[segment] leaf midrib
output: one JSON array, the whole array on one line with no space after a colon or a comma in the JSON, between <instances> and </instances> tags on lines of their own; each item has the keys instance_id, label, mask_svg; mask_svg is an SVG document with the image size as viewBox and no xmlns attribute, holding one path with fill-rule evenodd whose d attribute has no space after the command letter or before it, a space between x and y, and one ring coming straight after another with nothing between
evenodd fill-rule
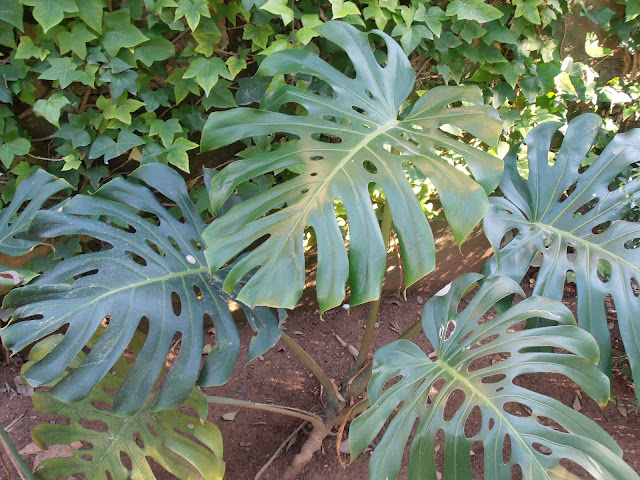
<instances>
[{"instance_id":1,"label":"leaf midrib","mask_svg":"<svg viewBox=\"0 0 640 480\"><path fill-rule=\"evenodd\" d=\"M384 134L389 130L397 126L399 122L396 118L381 125L371 133L367 135L353 148L349 149L350 153L344 156L342 160L337 163L321 184L310 197L298 215L297 219L292 226L288 234L282 237L278 251L273 258L279 258L284 246L288 244L288 240L297 229L311 207L316 201L321 192L330 185L333 178L337 175L339 171L344 170L344 166L358 153L363 149L374 139L379 136Z\"/></svg>"}]
</instances>

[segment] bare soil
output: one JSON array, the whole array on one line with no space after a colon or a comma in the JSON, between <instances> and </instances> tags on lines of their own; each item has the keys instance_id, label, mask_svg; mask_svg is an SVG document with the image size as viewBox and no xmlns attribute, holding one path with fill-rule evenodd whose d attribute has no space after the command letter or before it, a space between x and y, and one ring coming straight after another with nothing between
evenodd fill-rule
<instances>
[{"instance_id":1,"label":"bare soil","mask_svg":"<svg viewBox=\"0 0 640 480\"><path fill-rule=\"evenodd\" d=\"M324 408L320 385L297 358L280 343L262 357L246 365L239 363L231 381L222 387L204 389L206 393L266 403L295 407L321 414ZM212 406L209 417L222 431L225 444L226 480L250 480L302 421L293 418L257 411L240 409L233 421L224 421L222 415L239 409L226 406ZM367 317L367 306L359 306L347 310L339 307L325 313L323 320L313 306L292 312L286 322L287 333L312 355L331 377L339 381L345 377L353 359L349 351L337 341L335 333L346 342L358 347ZM599 423L618 443L624 451L624 459L640 474L640 418L631 407L635 397L630 380L619 367L613 383L617 405L611 403L602 409L583 393L581 412ZM423 304L437 289L422 285L409 290L406 301L397 295L386 295L382 300L373 351L398 336L397 330L403 331L419 319ZM341 455L346 466L341 466L336 453L335 437L328 437L324 442L322 451L317 453L299 478L306 480L366 479L369 454L365 453L348 466L348 455ZM0 421L5 427L13 422L9 435L19 450L31 442L29 430L38 423L56 421L55 417L34 411L29 397L4 393L0 393ZM579 388L565 377L545 374L524 376L520 382L525 387L551 396L570 406L574 403ZM303 428L264 473L261 478L275 480L279 479L308 436ZM20 361L14 359L11 364L0 366L0 390L7 385L15 389L13 378L19 374ZM252 332L245 322L240 322L239 327L245 358ZM609 308L614 349L622 350L614 312ZM575 291L567 287L565 303L575 312ZM480 450L472 465L478 470L473 478L483 478ZM420 333L418 343L428 349L427 340ZM164 479L175 478L163 471L158 477ZM406 465L398 478L407 479ZM25 456L30 466L35 455ZM529 279L522 286L531 291ZM0 466L0 478L7 476ZM212 343L215 338L211 335L206 339ZM405 451L405 465L408 456Z\"/></svg>"}]
</instances>

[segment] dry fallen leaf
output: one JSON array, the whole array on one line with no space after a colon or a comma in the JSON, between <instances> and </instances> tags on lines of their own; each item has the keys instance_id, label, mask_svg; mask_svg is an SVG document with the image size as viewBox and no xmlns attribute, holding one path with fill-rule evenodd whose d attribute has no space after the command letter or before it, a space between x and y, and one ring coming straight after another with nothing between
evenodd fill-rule
<instances>
[{"instance_id":1,"label":"dry fallen leaf","mask_svg":"<svg viewBox=\"0 0 640 480\"><path fill-rule=\"evenodd\" d=\"M233 412L229 412L225 414L222 415L222 419L228 421L233 421L236 417L239 411L235 411Z\"/></svg>"},{"instance_id":2,"label":"dry fallen leaf","mask_svg":"<svg viewBox=\"0 0 640 480\"><path fill-rule=\"evenodd\" d=\"M22 456L26 456L36 454L43 451L33 442L31 442L21 449L18 453Z\"/></svg>"},{"instance_id":3,"label":"dry fallen leaf","mask_svg":"<svg viewBox=\"0 0 640 480\"><path fill-rule=\"evenodd\" d=\"M349 441L347 440L345 440L341 442L340 447L340 452L344 454L349 454L350 452Z\"/></svg>"},{"instance_id":4,"label":"dry fallen leaf","mask_svg":"<svg viewBox=\"0 0 640 480\"><path fill-rule=\"evenodd\" d=\"M616 405L619 412L624 418L627 418L627 410L624 404L620 398L617 398L616 401Z\"/></svg>"},{"instance_id":5,"label":"dry fallen leaf","mask_svg":"<svg viewBox=\"0 0 640 480\"><path fill-rule=\"evenodd\" d=\"M210 353L212 349L212 345L208 344L205 344L203 348L202 353L203 355L208 354Z\"/></svg>"},{"instance_id":6,"label":"dry fallen leaf","mask_svg":"<svg viewBox=\"0 0 640 480\"><path fill-rule=\"evenodd\" d=\"M577 411L579 411L583 408L582 407L579 397L578 398L577 394L574 400L572 408Z\"/></svg>"},{"instance_id":7,"label":"dry fallen leaf","mask_svg":"<svg viewBox=\"0 0 640 480\"><path fill-rule=\"evenodd\" d=\"M422 305L424 303L424 299L419 295L417 297L417 301L419 305Z\"/></svg>"},{"instance_id":8,"label":"dry fallen leaf","mask_svg":"<svg viewBox=\"0 0 640 480\"><path fill-rule=\"evenodd\" d=\"M57 445L53 445L48 449L44 451L39 452L36 456L33 461L32 468L35 472L40 463L47 459L62 457L69 457L73 456L73 452L71 446L62 444Z\"/></svg>"},{"instance_id":9,"label":"dry fallen leaf","mask_svg":"<svg viewBox=\"0 0 640 480\"><path fill-rule=\"evenodd\" d=\"M28 396L32 396L34 392L34 388L29 385L24 383L21 379L20 376L16 376L15 378L14 376L14 383L16 386L16 392L20 395Z\"/></svg>"}]
</instances>

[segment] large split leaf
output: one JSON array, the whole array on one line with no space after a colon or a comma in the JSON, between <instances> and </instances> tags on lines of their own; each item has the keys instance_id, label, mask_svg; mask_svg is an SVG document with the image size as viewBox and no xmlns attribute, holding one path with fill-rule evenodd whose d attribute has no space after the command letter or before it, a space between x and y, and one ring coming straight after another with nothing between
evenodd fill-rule
<instances>
[{"instance_id":1,"label":"large split leaf","mask_svg":"<svg viewBox=\"0 0 640 480\"><path fill-rule=\"evenodd\" d=\"M24 255L41 242L36 239L15 236L25 233L35 214L50 197L61 190L72 187L65 180L57 178L43 170L37 170L31 177L20 183L9 206L0 211L0 253L16 256Z\"/></svg>"},{"instance_id":2,"label":"large split leaf","mask_svg":"<svg viewBox=\"0 0 640 480\"><path fill-rule=\"evenodd\" d=\"M71 403L65 403L58 400L48 392L38 392L33 396L34 407L43 412L63 416L70 420L69 424L39 424L32 430L32 437L38 446L45 449L53 445L82 442L82 447L72 449L73 457L62 457L45 460L36 472L38 478L46 479L59 478L73 478L78 474L83 474L85 478L95 480L120 479L148 479L155 478L146 457L150 458L180 479L195 479L219 480L223 478L224 466L222 459L222 438L218 428L206 420L208 409L207 399L197 388L193 388L184 402L178 407L158 412L152 411L153 396L146 401L142 408L130 416L118 416L112 412L115 401L113 392L122 389L132 364L122 355L108 373L86 399ZM138 354L144 342L144 335L137 333L131 343L133 355ZM188 436L194 436L200 443L191 440Z\"/></svg>"},{"instance_id":3,"label":"large split leaf","mask_svg":"<svg viewBox=\"0 0 640 480\"><path fill-rule=\"evenodd\" d=\"M88 235L107 244L101 251L76 256L61 262L30 285L13 291L5 298L4 307L16 307L15 321L2 331L3 342L15 351L66 326L66 333L63 341L24 375L32 385L48 383L64 370L104 320L108 319L108 327L92 351L81 364L53 388L52 394L62 401L74 401L86 396L111 367L128 343L141 321L148 323L149 333L144 346L115 400L115 409L118 413L135 412L146 399L165 361L175 334L181 335L179 353L158 395L156 409L169 408L184 400L196 382L202 385L217 385L228 381L239 354L238 334L227 305L230 296L221 291L221 278L211 276L203 255L201 234L205 226L189 197L183 179L168 166L152 163L137 170L132 176L159 192L178 208L180 219L175 218L147 187L121 179L115 179L99 189L95 196L77 195L61 211L41 211L35 217L29 231L42 237L53 237L70 234ZM277 319L266 307L253 310L243 307L252 326L260 332L252 344L249 353L252 359L277 342L280 332ZM205 322L210 319L214 322L217 343L200 370ZM97 216L109 218L112 224L99 220Z\"/></svg>"},{"instance_id":4,"label":"large split leaf","mask_svg":"<svg viewBox=\"0 0 640 480\"><path fill-rule=\"evenodd\" d=\"M474 87L438 87L426 93L415 104L398 113L414 86L415 74L401 47L387 35L378 31L367 34L344 22L328 22L316 30L348 54L356 74L352 79L307 50L286 50L268 56L261 65L258 75L299 74L314 77L330 87L329 96L289 85L271 91L263 100L261 109L239 108L211 114L203 130L202 150L214 149L248 137L280 133L299 139L280 149L232 163L213 178L211 199L214 209L219 209L238 184L263 174L289 167L303 168L305 172L241 204L213 222L205 233L207 262L215 271L255 241L268 237L232 269L225 282L227 292L252 269L258 269L238 295L248 305L259 304L292 308L300 298L305 280L303 245L304 228L314 228L318 244L317 294L322 311L339 304L344 297L347 279L351 290L351 304L358 304L378 298L385 269L386 251L368 191L371 182L382 188L390 207L405 263L405 279L408 286L433 270L435 263L434 239L422 209L403 170L403 164L412 163L428 177L437 188L449 223L459 243L483 217L488 207L486 193L495 189L503 169L500 159L458 140L439 128L446 125L464 130L493 146L501 131L501 122L492 107L482 105L481 91ZM334 213L334 199L339 199L346 209L349 225L349 251L348 256ZM476 180L454 167L439 155L444 150L460 153ZM386 42L386 66L380 66L369 44L370 36ZM308 115L289 115L278 111L295 103Z\"/></svg>"},{"instance_id":5,"label":"large split leaf","mask_svg":"<svg viewBox=\"0 0 640 480\"><path fill-rule=\"evenodd\" d=\"M596 365L599 353L596 342L586 331L577 328L569 310L560 302L542 297L527 298L495 318L479 323L483 316L499 299L514 293L524 294L517 283L507 277L493 277L487 280L464 309L458 314L461 297L482 275L468 274L455 280L446 294L431 298L425 306L422 317L422 327L438 357L433 361L415 344L407 340L395 341L381 348L375 355L372 377L367 390L372 406L352 423L349 436L352 458L361 453L374 439L390 417L395 414L372 454L369 479L395 479L400 469L403 451L417 419L410 455L409 479L437 478L435 458L438 431L444 434L444 478L472 479L470 459L472 444L481 441L484 454L484 479L512 479L512 467L519 465L524 479L578 479L559 462L563 459L574 461L599 480L638 479L637 475L621 459L622 449L593 421L557 400L521 387L513 380L520 375L538 372L563 374L574 381L600 404L607 403L610 383ZM533 315L552 320L559 325L526 330L511 328ZM546 353L537 351L537 347L560 347L573 353ZM506 461L502 455L507 435L510 441L510 458ZM388 381L398 377L398 382L383 390Z\"/></svg>"},{"instance_id":6,"label":"large split leaf","mask_svg":"<svg viewBox=\"0 0 640 480\"><path fill-rule=\"evenodd\" d=\"M492 206L484 221L484 230L496 253L483 268L487 274L507 275L519 282L528 270L535 256L541 254L541 263L533 293L561 300L567 271L574 272L577 287L578 325L590 332L598 342L602 356L600 367L610 375L612 370L610 337L604 301L607 293L613 297L617 314L618 324L634 377L640 379L640 299L634 287L640 280L640 249L636 249L636 239L640 238L640 223L622 220L640 191L640 178L621 186L612 182L624 168L640 159L640 130L636 129L616 136L587 169L583 164L599 131L601 120L594 114L583 114L570 123L552 166L549 161L551 139L561 125L555 122L545 123L534 128L525 139L529 173L525 181L517 171L517 156L521 146L515 146L505 159L505 173L500 186L506 198L491 198ZM501 244L506 232L516 229L518 234L506 245Z\"/></svg>"}]
</instances>

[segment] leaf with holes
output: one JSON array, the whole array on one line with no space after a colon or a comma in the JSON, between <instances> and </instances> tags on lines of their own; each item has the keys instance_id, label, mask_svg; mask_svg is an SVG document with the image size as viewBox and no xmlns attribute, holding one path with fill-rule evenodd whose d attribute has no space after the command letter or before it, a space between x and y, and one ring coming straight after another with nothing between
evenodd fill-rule
<instances>
[{"instance_id":1,"label":"leaf with holes","mask_svg":"<svg viewBox=\"0 0 640 480\"><path fill-rule=\"evenodd\" d=\"M66 326L65 340L28 370L24 377L34 386L49 382L62 372L106 318L109 326L81 365L54 387L51 393L61 401L75 401L85 397L111 367L128 343L141 322L148 324L148 338L115 400L114 407L118 413L135 412L145 401L165 361L176 334L181 336L179 351L157 397L156 409L173 407L185 399L196 382L206 386L222 384L229 379L240 352L238 333L226 302L233 298L223 292L221 278L210 274L202 251L204 223L188 195L184 180L168 166L152 164L137 169L132 177L157 191L180 211L176 219L148 188L122 179L115 179L99 189L95 196L77 195L59 212L41 211L35 217L28 232L42 238L73 234L88 235L105 244L100 251L80 255L64 260L26 287L14 290L4 300L4 307L17 308L13 322L1 332L4 344L16 351ZM252 343L249 353L251 359L265 352L259 346L269 348L278 340L280 328L276 317L265 307L253 310L243 307L250 323L259 333ZM201 367L205 321L215 325L216 345Z\"/></svg>"},{"instance_id":2,"label":"leaf with holes","mask_svg":"<svg viewBox=\"0 0 640 480\"><path fill-rule=\"evenodd\" d=\"M577 314L579 326L590 332L598 342L602 356L600 367L611 376L612 367L610 337L604 300L608 293L612 296L617 312L618 324L634 377L640 376L640 335L637 324L640 313L640 300L637 289L640 278L640 250L635 248L640 237L640 223L622 220L639 195L640 179L635 179L622 186L613 180L630 164L637 161L640 155L640 130L636 129L615 136L590 167L582 166L597 136L601 122L596 114L584 114L571 121L553 165L549 165L549 150L552 138L561 125L555 122L545 123L533 129L525 139L528 150L528 179L522 178L517 169L517 158L520 146L514 147L505 159L505 173L500 186L506 198L491 198L492 206L484 221L484 230L496 253L483 268L487 274L507 275L517 281L522 279L535 257L540 254L542 259L533 294L562 299L567 272L574 272L577 288ZM506 245L502 244L505 234L517 229L516 237ZM610 276L602 275L609 268Z\"/></svg>"},{"instance_id":3,"label":"leaf with holes","mask_svg":"<svg viewBox=\"0 0 640 480\"><path fill-rule=\"evenodd\" d=\"M206 398L197 388L193 388L186 399L179 407L157 412L152 411L154 398L150 396L141 409L129 416L120 416L111 411L116 401L113 392L120 390L127 380L131 365L125 356L121 356L110 371L98 384L88 397L78 402L68 403L61 402L48 392L36 392L33 397L34 406L40 411L65 417L70 420L69 424L40 424L33 429L32 436L38 447L45 449L57 444L70 445L74 442L82 442L82 448L72 448L72 458L53 458L45 460L36 472L39 479L72 478L81 473L86 479L101 480L127 478L155 478L148 461L147 456L180 479L222 479L225 467L222 458L222 439L219 429L207 420L208 404ZM138 332L130 345L135 356L143 348L144 336ZM192 435L198 442L191 440Z\"/></svg>"},{"instance_id":4,"label":"leaf with holes","mask_svg":"<svg viewBox=\"0 0 640 480\"><path fill-rule=\"evenodd\" d=\"M527 298L495 318L480 323L484 315L497 301L511 294L524 295L517 283L507 277L488 278L463 310L459 310L461 298L483 276L476 274L466 274L453 281L448 292L429 300L422 311L422 327L438 358L432 360L415 344L407 340L398 340L384 346L375 354L368 392L371 407L351 424L349 438L352 459L364 451L376 437L391 415L395 414L373 452L369 465L370 479L395 479L400 469L403 450L415 424L409 462L409 480L436 478L436 452L443 447L444 461L444 478L472 479L470 456L484 454L484 479L511 479L513 470L519 467L523 478L534 479L578 478L565 469L561 460L565 459L576 463L600 480L637 479L635 472L621 460L622 450L596 423L557 400L522 387L515 379L521 375L539 372L560 374L570 378L601 405L607 403L610 383L596 365L599 356L597 344L587 332L576 327L572 314L562 303L542 297ZM534 315L554 321L557 325L527 330L513 328ZM573 353L543 353L536 351L537 347L558 347ZM386 383L398 377L398 381L384 390ZM439 431L443 433L444 446L437 440Z\"/></svg>"},{"instance_id":5,"label":"leaf with holes","mask_svg":"<svg viewBox=\"0 0 640 480\"><path fill-rule=\"evenodd\" d=\"M382 188L390 207L405 263L405 284L409 286L435 268L434 239L422 209L403 170L403 164L412 163L436 185L449 223L459 243L476 226L488 208L487 193L495 189L502 171L502 161L488 153L459 141L441 129L453 125L494 146L501 131L501 123L493 107L482 105L482 94L477 87L437 87L426 93L414 104L398 113L414 87L415 73L401 47L387 35L378 31L367 34L344 22L327 22L316 30L347 53L355 70L355 78L348 77L312 53L301 49L282 51L268 56L260 66L259 75L308 74L329 85L332 95L326 96L289 85L277 88L265 96L260 109L240 108L210 114L203 131L202 150L214 149L253 136L281 133L300 139L274 151L232 163L213 178L211 198L213 209L219 209L240 183L266 173L293 167L306 169L301 174L237 206L213 222L205 233L207 259L214 272L258 239L269 237L232 269L224 285L228 292L250 271L258 269L240 292L239 298L248 305L259 304L291 308L298 303L305 281L303 237L306 226L314 228L318 243L317 295L322 311L338 305L344 297L347 278L350 286L352 306L378 298L385 269L386 251L367 187L373 182ZM340 200L346 209L350 236L348 256L334 213L334 199ZM439 154L444 150L460 153L476 180L451 165ZM380 67L368 42L375 38L386 42L387 58L385 67ZM292 115L278 112L291 105L308 115Z\"/></svg>"},{"instance_id":6,"label":"leaf with holes","mask_svg":"<svg viewBox=\"0 0 640 480\"><path fill-rule=\"evenodd\" d=\"M71 185L67 182L39 169L29 178L21 182L17 188L12 202L5 208L0 211L0 253L15 256L24 255L41 242L36 238L24 236L34 216L46 201L53 195L67 188L72 189Z\"/></svg>"}]
</instances>

